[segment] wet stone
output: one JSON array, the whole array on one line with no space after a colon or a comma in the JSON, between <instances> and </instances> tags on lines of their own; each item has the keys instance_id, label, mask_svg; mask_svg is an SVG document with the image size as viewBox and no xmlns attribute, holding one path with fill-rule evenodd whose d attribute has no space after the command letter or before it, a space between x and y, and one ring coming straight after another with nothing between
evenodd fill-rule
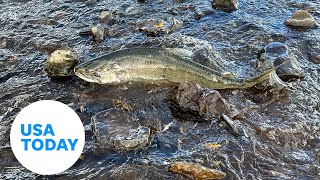
<instances>
[{"instance_id":1,"label":"wet stone","mask_svg":"<svg viewBox=\"0 0 320 180\"><path fill-rule=\"evenodd\" d=\"M99 42L103 40L104 40L105 36L105 30L99 23L98 25L91 27L91 34L93 37L95 41Z\"/></svg>"},{"instance_id":2,"label":"wet stone","mask_svg":"<svg viewBox=\"0 0 320 180\"><path fill-rule=\"evenodd\" d=\"M201 95L202 88L197 84L193 82L184 82L186 83L181 83L178 88L178 92L176 95L176 99L180 107L187 109L190 109L194 111L200 111L198 101Z\"/></svg>"},{"instance_id":3,"label":"wet stone","mask_svg":"<svg viewBox=\"0 0 320 180\"><path fill-rule=\"evenodd\" d=\"M308 11L304 10L297 10L293 15L292 17L285 21L285 24L290 26L297 27L307 27L314 28L318 26L317 22L314 19Z\"/></svg>"},{"instance_id":4,"label":"wet stone","mask_svg":"<svg viewBox=\"0 0 320 180\"><path fill-rule=\"evenodd\" d=\"M276 72L280 79L284 81L290 81L296 79L300 79L304 77L304 72L296 58L295 59L294 55L286 45L282 43L278 42L274 42L267 45L258 56L257 66L259 70L264 71L274 66L277 66Z\"/></svg>"},{"instance_id":5,"label":"wet stone","mask_svg":"<svg viewBox=\"0 0 320 180\"><path fill-rule=\"evenodd\" d=\"M232 117L234 116L233 111L234 111L231 107L226 101L220 94L218 91L209 89L204 89L200 87L197 83L193 82L184 82L179 85L177 94L176 95L176 100L178 104L181 108L190 110L195 111L202 115L207 115L216 117L221 115L222 114L226 114Z\"/></svg>"},{"instance_id":6,"label":"wet stone","mask_svg":"<svg viewBox=\"0 0 320 180\"><path fill-rule=\"evenodd\" d=\"M53 52L45 63L44 67L44 71L51 77L71 76L73 75L73 69L76 65L78 62L78 61L73 53L69 50L57 50Z\"/></svg>"},{"instance_id":7,"label":"wet stone","mask_svg":"<svg viewBox=\"0 0 320 180\"><path fill-rule=\"evenodd\" d=\"M14 46L14 40L11 38L7 36L3 35L1 36L0 37L0 46L1 50L3 48L13 48Z\"/></svg>"},{"instance_id":8,"label":"wet stone","mask_svg":"<svg viewBox=\"0 0 320 180\"><path fill-rule=\"evenodd\" d=\"M206 89L202 94L202 95L199 100L199 112L202 114L210 114L216 116L218 116L224 113L228 113L230 110L230 105L223 99L218 91Z\"/></svg>"},{"instance_id":9,"label":"wet stone","mask_svg":"<svg viewBox=\"0 0 320 180\"><path fill-rule=\"evenodd\" d=\"M213 0L212 4L214 8L219 9L224 11L228 11L226 12L236 10L238 6L237 4L237 0Z\"/></svg>"},{"instance_id":10,"label":"wet stone","mask_svg":"<svg viewBox=\"0 0 320 180\"><path fill-rule=\"evenodd\" d=\"M103 148L121 151L127 151L141 148L149 145L151 138L150 139L151 132L148 127L140 126L138 118L133 114L125 110L121 109L112 108L98 113L92 117L92 120L94 132L98 145Z\"/></svg>"},{"instance_id":11,"label":"wet stone","mask_svg":"<svg viewBox=\"0 0 320 180\"><path fill-rule=\"evenodd\" d=\"M314 55L316 54L312 55L311 56L311 61L316 64L320 64L320 54L318 55Z\"/></svg>"},{"instance_id":12,"label":"wet stone","mask_svg":"<svg viewBox=\"0 0 320 180\"><path fill-rule=\"evenodd\" d=\"M181 174L189 178L198 180L217 179L221 179L225 177L227 175L223 172L218 170L205 167L199 164L186 162L177 162L170 164L169 169L170 172Z\"/></svg>"},{"instance_id":13,"label":"wet stone","mask_svg":"<svg viewBox=\"0 0 320 180\"><path fill-rule=\"evenodd\" d=\"M103 11L101 12L99 17L102 22L106 22L107 23L113 20L113 16L112 12L108 11Z\"/></svg>"},{"instance_id":14,"label":"wet stone","mask_svg":"<svg viewBox=\"0 0 320 180\"><path fill-rule=\"evenodd\" d=\"M51 53L60 48L61 44L61 41L53 39L51 40L49 40L41 44L39 49L42 51L48 52Z\"/></svg>"}]
</instances>

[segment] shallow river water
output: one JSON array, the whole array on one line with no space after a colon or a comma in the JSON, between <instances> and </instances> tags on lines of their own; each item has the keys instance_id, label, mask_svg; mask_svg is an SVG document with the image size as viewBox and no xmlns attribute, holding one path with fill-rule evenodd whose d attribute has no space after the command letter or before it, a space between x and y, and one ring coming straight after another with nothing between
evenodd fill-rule
<instances>
[{"instance_id":1,"label":"shallow river water","mask_svg":"<svg viewBox=\"0 0 320 180\"><path fill-rule=\"evenodd\" d=\"M87 1L83 0L70 1L0 0L0 175L0 179L23 179L27 178L52 179L98 179L184 179L183 176L168 172L168 164L176 160L194 162L223 171L227 174L225 179L320 179L320 65L312 60L313 54L320 55L320 28L303 31L294 30L284 25L284 21L297 9L308 9L316 21L320 24L320 0L299 1L275 0L269 1L239 0L239 9L233 12L225 12L213 9L210 0L197 1L185 0L151 0L145 3L139 3L133 0L99 1L91 0ZM240 90L220 91L221 95L239 111L239 117L233 120L246 135L236 137L220 126L214 118L211 122L195 122L184 116L174 115L170 108L170 103L167 99L176 90L169 86L161 86L142 84L128 84L116 86L104 86L87 83L76 77L51 80L43 70L44 62L54 50L68 46L73 49L81 62L118 49L134 47L178 47L201 52L211 60L204 59L201 63L208 66L230 71L239 77L249 77L257 74L251 62L257 58L257 53L270 42L281 42L287 45L296 57L305 73L305 78L291 82L278 95L270 95L267 91L251 90ZM86 141L83 157L70 169L60 174L52 176L40 176L25 169L15 158L10 148L9 135L12 122L19 111L30 103L44 99L50 99L60 101L68 105L76 111L82 120L86 131ZM96 147L91 126L91 117L104 110L115 107L112 103L113 99L125 99L132 107L134 115L141 116L145 124L158 130L149 147L124 153L115 151L100 151ZM168 21L171 17L183 21L183 26L166 34L160 34L154 37L139 31L142 24L150 19ZM91 37L78 34L98 24L106 30L106 35L102 41L94 41ZM113 22L101 22L98 17L103 10L113 11ZM216 149L204 147L204 143L217 143L223 145ZM162 128L172 122L171 127L162 133Z\"/></svg>"}]
</instances>

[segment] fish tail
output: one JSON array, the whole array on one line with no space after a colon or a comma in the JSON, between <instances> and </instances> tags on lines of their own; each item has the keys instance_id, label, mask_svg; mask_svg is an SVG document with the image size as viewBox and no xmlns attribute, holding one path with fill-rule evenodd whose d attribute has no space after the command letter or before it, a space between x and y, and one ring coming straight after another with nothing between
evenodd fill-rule
<instances>
[{"instance_id":1,"label":"fish tail","mask_svg":"<svg viewBox=\"0 0 320 180\"><path fill-rule=\"evenodd\" d=\"M260 76L256 77L249 78L244 81L243 86L245 88L250 88L264 81L270 77L271 77L272 73L275 73L275 69L277 68L273 67L262 74Z\"/></svg>"}]
</instances>

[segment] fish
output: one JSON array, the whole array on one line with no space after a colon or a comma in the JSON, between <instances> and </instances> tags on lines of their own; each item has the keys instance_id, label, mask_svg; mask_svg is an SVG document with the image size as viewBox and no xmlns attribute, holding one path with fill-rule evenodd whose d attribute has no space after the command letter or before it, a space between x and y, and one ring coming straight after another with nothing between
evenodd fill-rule
<instances>
[{"instance_id":1,"label":"fish","mask_svg":"<svg viewBox=\"0 0 320 180\"><path fill-rule=\"evenodd\" d=\"M274 67L258 76L245 79L226 77L221 73L195 62L190 57L190 53L188 51L181 48L130 48L120 50L101 56L80 64L75 67L74 71L77 76L86 81L101 84L112 84L132 82L137 82L157 84L166 83L173 83L178 84L187 81L192 81L198 83L200 86L212 89L243 89L252 87L268 78L275 71ZM186 53L186 57L182 56Z\"/></svg>"}]
</instances>

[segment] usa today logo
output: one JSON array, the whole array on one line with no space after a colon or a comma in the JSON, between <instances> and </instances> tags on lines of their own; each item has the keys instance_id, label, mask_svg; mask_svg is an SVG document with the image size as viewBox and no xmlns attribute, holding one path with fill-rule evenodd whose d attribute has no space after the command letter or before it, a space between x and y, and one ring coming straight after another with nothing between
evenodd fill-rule
<instances>
[{"instance_id":1,"label":"usa today logo","mask_svg":"<svg viewBox=\"0 0 320 180\"><path fill-rule=\"evenodd\" d=\"M17 159L23 166L31 171L43 175L50 175L62 172L69 168L77 161L81 154L85 143L85 137L83 124L77 114L68 106L60 102L48 100L43 100L31 104L24 108L16 117L12 125L10 135L10 141L13 153Z\"/></svg>"}]
</instances>

